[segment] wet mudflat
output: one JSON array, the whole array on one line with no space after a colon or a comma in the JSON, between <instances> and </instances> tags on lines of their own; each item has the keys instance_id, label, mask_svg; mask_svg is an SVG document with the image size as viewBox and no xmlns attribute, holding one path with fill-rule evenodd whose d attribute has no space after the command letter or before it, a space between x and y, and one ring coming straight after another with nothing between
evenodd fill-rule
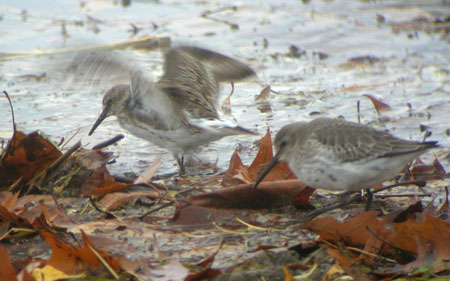
<instances>
[{"instance_id":1,"label":"wet mudflat","mask_svg":"<svg viewBox=\"0 0 450 281\"><path fill-rule=\"evenodd\" d=\"M427 139L439 141L442 147L425 154L422 158L428 165L436 158L446 171L450 168L449 150L450 142L450 85L449 6L441 1L395 1L391 2L349 1L247 1L243 2L209 1L188 3L184 1L134 1L129 4L110 1L43 1L39 3L7 0L0 3L0 81L12 100L18 130L28 133L39 129L57 144L64 137L66 149L79 141L87 149L118 134L125 134L125 138L106 149L114 153L115 163L106 165L111 174L129 178L141 175L145 169L160 162L155 175L173 174L178 169L172 156L165 150L135 137L124 131L113 118L109 119L91 136L87 134L101 110L101 100L105 90L117 82L113 79L95 87L89 79L74 77L67 70L70 55L55 54L63 50L126 42L146 36L175 45L180 44L196 45L218 51L247 63L257 72L257 77L234 85L229 116L242 126L257 132L262 136L240 136L228 137L204 147L198 156L202 162L211 163L205 167L193 167L187 177L173 176L154 182L168 187L170 200L178 191L184 196L218 190L236 148L244 164L248 166L257 154L261 138L269 126L274 134L285 124L295 121L309 121L319 117L342 117L387 130L404 139L421 140L426 129L433 134ZM164 278L172 270L178 274L174 280L183 279L189 270L177 261L194 264L213 254L224 240L224 245L215 257L212 268L231 272L238 264L246 268L252 255L260 255L263 249L277 248L270 253L275 255L312 237L312 233L292 227L285 231L280 230L300 219L303 213L289 206L261 211L248 210L237 215L257 225L260 229L233 223L221 222L212 229L189 230L166 225L175 208L171 206L153 214L155 218L138 223L134 218L149 209L144 200L115 211L126 218L127 231L113 236L118 241L129 240L128 248L137 251L125 258L138 260L151 257L145 276L151 279ZM104 214L91 210L90 216L76 223L59 220L58 224L79 235L81 228L88 234L114 232L123 220L105 220ZM147 69L150 76L156 79L162 74L162 54L159 48L137 48L133 45L124 51L138 64ZM426 206L434 196L436 209L443 205L448 178L429 182L424 191L433 195L422 199ZM10 109L5 97L0 104L0 137L7 141L13 134ZM399 199L385 199L386 213L417 202L406 197ZM287 270L298 274L311 271L318 262L300 264L298 257ZM339 218L362 213L362 203L349 209L332 214ZM370 95L389 105L390 109L377 112L371 100L363 95ZM271 280L287 278L274 258L266 262L281 270ZM411 186L397 189L396 193L418 193L420 189ZM225 100L232 88L224 84L221 94ZM343 266L343 257L323 248ZM160 196L152 193L151 198L158 204L169 201L156 199ZM84 201L72 204L76 214L79 206L88 203ZM123 249L115 253L105 247L109 255L123 255ZM162 274L146 275L155 268L162 270ZM316 204L328 204L319 197L312 200ZM187 217L198 215L196 211L187 211ZM14 261L25 259L25 256L15 255ZM272 91L261 92L269 84ZM252 180L241 176L243 184ZM319 191L329 199L328 191ZM444 225L448 228L448 219L443 219ZM37 55L37 50L49 54Z\"/></svg>"}]
</instances>

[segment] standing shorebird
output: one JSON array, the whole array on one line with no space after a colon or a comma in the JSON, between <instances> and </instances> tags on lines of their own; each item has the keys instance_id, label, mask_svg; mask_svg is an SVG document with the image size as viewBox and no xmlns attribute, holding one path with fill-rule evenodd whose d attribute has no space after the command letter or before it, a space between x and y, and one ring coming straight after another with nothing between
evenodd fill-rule
<instances>
[{"instance_id":1,"label":"standing shorebird","mask_svg":"<svg viewBox=\"0 0 450 281\"><path fill-rule=\"evenodd\" d=\"M191 153L198 147L219 139L225 136L241 134L255 134L250 131L223 119L219 116L218 95L219 82L236 81L254 75L254 71L246 65L231 58L215 52L195 47L182 46L171 48L164 56L164 75L156 82L152 82L140 71L133 70L124 63L109 58L108 63L113 67L123 68L131 72L131 84L117 85L108 90L103 99L103 110L89 133L90 136L105 118L113 115L117 116L120 125L134 135L169 150L175 157L180 169L180 174L184 172L184 155ZM88 56L88 61L102 61L98 54Z\"/></svg>"},{"instance_id":2,"label":"standing shorebird","mask_svg":"<svg viewBox=\"0 0 450 281\"><path fill-rule=\"evenodd\" d=\"M255 184L255 189L271 169L280 161L286 161L292 171L299 179L310 187L331 190L356 191L367 188L369 199L365 209L369 208L372 197L369 188L393 178L404 169L405 165L427 150L438 146L436 141L420 142L404 140L393 136L386 132L377 130L365 125L337 119L320 118L308 123L304 122L296 122L285 126L276 134L275 143L277 153L260 175Z\"/></svg>"}]
</instances>

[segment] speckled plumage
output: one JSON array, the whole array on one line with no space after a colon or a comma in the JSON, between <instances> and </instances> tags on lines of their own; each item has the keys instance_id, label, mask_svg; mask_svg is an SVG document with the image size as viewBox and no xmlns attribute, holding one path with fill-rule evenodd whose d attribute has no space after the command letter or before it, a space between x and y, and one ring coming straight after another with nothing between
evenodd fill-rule
<instances>
[{"instance_id":1,"label":"speckled plumage","mask_svg":"<svg viewBox=\"0 0 450 281\"><path fill-rule=\"evenodd\" d=\"M304 122L297 122L285 126L276 134L275 143L277 153L266 169L257 180L255 188L268 172L280 161L286 161L293 172L298 178L311 187L332 190L355 191L370 188L394 177L404 169L405 165L430 148L437 147L437 142L420 142L404 140L393 136L387 132L374 129L368 126L337 119L320 118L308 123Z\"/></svg>"},{"instance_id":2,"label":"speckled plumage","mask_svg":"<svg viewBox=\"0 0 450 281\"><path fill-rule=\"evenodd\" d=\"M164 56L164 74L158 81L153 83L140 71L132 71L130 85L117 85L108 90L103 99L103 111L89 133L90 135L107 116L116 115L121 126L133 134L169 150L176 158L180 167L180 172L184 172L183 161L183 155L190 152L200 146L229 135L244 134L253 134L252 132L220 118L218 111L218 86L219 82L239 80L255 74L247 65L215 52L195 47L176 47L169 50ZM128 69L125 63L114 61L113 66ZM97 54L94 60L100 60Z\"/></svg>"}]
</instances>

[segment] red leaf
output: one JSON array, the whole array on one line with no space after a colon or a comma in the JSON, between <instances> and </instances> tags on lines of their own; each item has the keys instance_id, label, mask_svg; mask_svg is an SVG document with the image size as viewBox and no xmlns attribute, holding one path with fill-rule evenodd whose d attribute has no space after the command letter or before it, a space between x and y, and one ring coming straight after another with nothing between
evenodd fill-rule
<instances>
[{"instance_id":1,"label":"red leaf","mask_svg":"<svg viewBox=\"0 0 450 281\"><path fill-rule=\"evenodd\" d=\"M378 114L380 114L380 112L390 110L391 108L389 105L383 102L382 102L374 97L368 94L366 94L362 95L370 99L372 102Z\"/></svg>"}]
</instances>

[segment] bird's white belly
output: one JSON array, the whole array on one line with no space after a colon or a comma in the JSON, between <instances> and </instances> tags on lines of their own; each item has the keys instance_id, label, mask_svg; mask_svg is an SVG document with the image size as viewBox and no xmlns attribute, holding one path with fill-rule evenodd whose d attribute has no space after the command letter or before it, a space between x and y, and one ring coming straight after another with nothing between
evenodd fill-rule
<instances>
[{"instance_id":1,"label":"bird's white belly","mask_svg":"<svg viewBox=\"0 0 450 281\"><path fill-rule=\"evenodd\" d=\"M342 162L330 161L330 159L322 159L315 157L314 161L303 161L298 157L293 157L288 163L290 168L299 179L311 187L330 190L355 191L370 188L394 177L403 170L406 164L414 159L417 155L410 155L397 156L393 158L387 157L372 159L368 161L348 162Z\"/></svg>"},{"instance_id":2,"label":"bird's white belly","mask_svg":"<svg viewBox=\"0 0 450 281\"><path fill-rule=\"evenodd\" d=\"M167 149L176 156L187 153L199 146L204 145L213 141L220 139L223 135L217 135L204 131L193 134L188 128L182 127L172 130L157 130L146 124L139 123L139 126L130 122L124 122L120 122L121 127L138 137L146 140L156 145Z\"/></svg>"}]
</instances>

